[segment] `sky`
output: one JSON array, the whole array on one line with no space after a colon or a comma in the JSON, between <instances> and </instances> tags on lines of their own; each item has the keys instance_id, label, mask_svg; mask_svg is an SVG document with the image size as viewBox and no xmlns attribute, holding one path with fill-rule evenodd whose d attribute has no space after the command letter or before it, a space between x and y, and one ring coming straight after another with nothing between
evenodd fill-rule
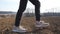
<instances>
[{"instance_id":1,"label":"sky","mask_svg":"<svg viewBox=\"0 0 60 34\"><path fill-rule=\"evenodd\" d=\"M0 0L0 11L12 11L17 12L17 11L19 7L20 0ZM60 6L60 0L39 0L41 3L41 11L40 9L41 13L48 12L44 10L54 8L59 8ZM33 4L29 1L28 0L27 8L33 8L34 9L35 8Z\"/></svg>"}]
</instances>

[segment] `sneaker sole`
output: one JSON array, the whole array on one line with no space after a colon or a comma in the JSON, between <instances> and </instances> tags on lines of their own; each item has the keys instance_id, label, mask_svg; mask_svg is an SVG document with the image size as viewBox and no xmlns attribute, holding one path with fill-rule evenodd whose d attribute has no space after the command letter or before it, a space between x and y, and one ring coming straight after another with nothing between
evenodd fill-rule
<instances>
[{"instance_id":1,"label":"sneaker sole","mask_svg":"<svg viewBox=\"0 0 60 34\"><path fill-rule=\"evenodd\" d=\"M36 27L36 29L44 29L49 27L50 26L46 26L42 27Z\"/></svg>"},{"instance_id":2,"label":"sneaker sole","mask_svg":"<svg viewBox=\"0 0 60 34\"><path fill-rule=\"evenodd\" d=\"M21 33L25 33L27 31L20 31L12 30L12 32L16 32L19 33L17 32Z\"/></svg>"}]
</instances>

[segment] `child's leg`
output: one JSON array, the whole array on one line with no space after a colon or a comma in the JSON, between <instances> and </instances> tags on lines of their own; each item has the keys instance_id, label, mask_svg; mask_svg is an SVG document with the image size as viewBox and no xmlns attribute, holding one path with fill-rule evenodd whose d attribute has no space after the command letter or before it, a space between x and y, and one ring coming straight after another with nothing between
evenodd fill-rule
<instances>
[{"instance_id":1,"label":"child's leg","mask_svg":"<svg viewBox=\"0 0 60 34\"><path fill-rule=\"evenodd\" d=\"M15 26L19 26L21 18L23 13L26 8L27 2L29 0L20 0L20 4L16 17L15 22Z\"/></svg>"}]
</instances>

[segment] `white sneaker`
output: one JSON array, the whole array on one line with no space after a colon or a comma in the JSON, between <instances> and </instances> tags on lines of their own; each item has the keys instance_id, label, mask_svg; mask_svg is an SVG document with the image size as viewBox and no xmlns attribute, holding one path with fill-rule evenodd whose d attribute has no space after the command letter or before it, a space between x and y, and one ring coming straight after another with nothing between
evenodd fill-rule
<instances>
[{"instance_id":1,"label":"white sneaker","mask_svg":"<svg viewBox=\"0 0 60 34\"><path fill-rule=\"evenodd\" d=\"M45 23L44 21L40 21L40 22L37 21L35 26L39 28L40 27L45 27L49 26L49 23Z\"/></svg>"},{"instance_id":2,"label":"white sneaker","mask_svg":"<svg viewBox=\"0 0 60 34\"><path fill-rule=\"evenodd\" d=\"M22 32L27 32L27 29L23 28L22 26L16 27L14 26L12 31L15 32L19 32L24 33Z\"/></svg>"}]
</instances>

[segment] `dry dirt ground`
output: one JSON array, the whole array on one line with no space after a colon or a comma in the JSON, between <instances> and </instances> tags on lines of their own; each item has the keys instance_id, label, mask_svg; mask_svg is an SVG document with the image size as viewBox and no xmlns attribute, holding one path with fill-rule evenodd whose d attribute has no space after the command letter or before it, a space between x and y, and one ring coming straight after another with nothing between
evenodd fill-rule
<instances>
[{"instance_id":1,"label":"dry dirt ground","mask_svg":"<svg viewBox=\"0 0 60 34\"><path fill-rule=\"evenodd\" d=\"M26 33L26 34L60 34L60 17L41 17L41 20L44 20L46 23L50 23L50 26L46 28L35 31L35 32L29 32L35 30L35 25L34 24L35 24L35 17L22 17L21 24L22 26L24 26L26 29L28 29L28 31L29 33ZM20 33L14 33L10 31L11 31L14 25L14 22L15 22L15 17L8 17L7 19L6 17L2 17L2 18L0 18L0 34L20 34ZM25 33L24 34L25 34Z\"/></svg>"}]
</instances>

